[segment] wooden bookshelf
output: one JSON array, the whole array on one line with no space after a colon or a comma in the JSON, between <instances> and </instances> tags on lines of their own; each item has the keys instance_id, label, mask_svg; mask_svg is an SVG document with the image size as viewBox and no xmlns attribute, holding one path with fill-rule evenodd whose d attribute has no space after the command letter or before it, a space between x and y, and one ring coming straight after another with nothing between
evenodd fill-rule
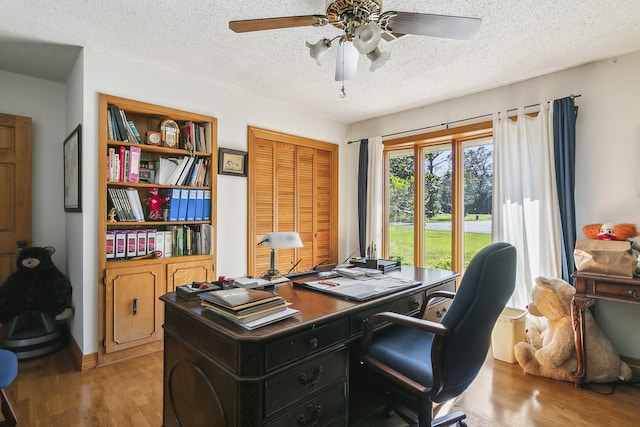
<instances>
[{"instance_id":1,"label":"wooden bookshelf","mask_svg":"<svg viewBox=\"0 0 640 427\"><path fill-rule=\"evenodd\" d=\"M99 262L98 280L99 292L99 339L98 366L162 350L162 304L158 298L165 293L173 291L176 286L197 281L213 281L216 277L215 265L216 241L217 120L213 117L104 94L99 94L99 167L98 210ZM127 182L127 173L115 175L110 170L113 166L113 151L118 152L122 148L126 152L140 148L140 157L149 162L158 162L163 158L182 158L190 155L202 160L200 167L206 162L206 176L199 185L189 185L189 180L183 183ZM192 220L171 221L164 215L158 220L150 219L146 201L151 187L156 187L162 197L176 188L197 191L210 191L210 207L200 210L201 216ZM182 143L172 147L145 144L147 131L159 131L161 123L166 119L172 119L180 128L190 121L205 130L201 132L205 139L197 149L181 148ZM148 229L164 235L178 229L194 238L209 229L210 250L204 244L182 247L181 256L172 248L170 257L165 248L151 247L144 236ZM109 215L111 210L116 207L110 189L130 190L130 207L136 203L136 192L139 203L137 213L142 209L143 218L134 215L138 220L125 220L127 215ZM139 232L141 239L136 241L136 248L120 256L107 257L108 250L107 236L121 230L132 236ZM114 106L126 114L126 120L134 123L142 142L121 141L122 137L113 127L114 116L108 106ZM148 254L152 249L163 253L162 257L137 259ZM152 244L159 243L156 236ZM172 236L175 245L175 232Z\"/></svg>"}]
</instances>

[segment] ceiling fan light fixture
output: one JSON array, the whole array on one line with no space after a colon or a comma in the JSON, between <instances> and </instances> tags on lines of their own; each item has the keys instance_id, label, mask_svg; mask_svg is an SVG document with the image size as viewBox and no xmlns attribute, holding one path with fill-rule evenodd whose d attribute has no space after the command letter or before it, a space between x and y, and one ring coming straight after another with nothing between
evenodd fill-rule
<instances>
[{"instance_id":1,"label":"ceiling fan light fixture","mask_svg":"<svg viewBox=\"0 0 640 427\"><path fill-rule=\"evenodd\" d=\"M353 44L361 54L368 54L376 49L381 38L382 30L378 24L374 22L370 22L359 26L355 31L353 39Z\"/></svg>"},{"instance_id":2,"label":"ceiling fan light fixture","mask_svg":"<svg viewBox=\"0 0 640 427\"><path fill-rule=\"evenodd\" d=\"M319 66L320 64L320 59L330 50L332 45L331 40L327 39L328 38L324 38L313 44L309 42L306 42L306 46L310 49L310 56L314 58Z\"/></svg>"},{"instance_id":3,"label":"ceiling fan light fixture","mask_svg":"<svg viewBox=\"0 0 640 427\"><path fill-rule=\"evenodd\" d=\"M373 72L384 65L390 58L390 52L384 52L377 48L366 55L370 59L371 63L369 70Z\"/></svg>"}]
</instances>

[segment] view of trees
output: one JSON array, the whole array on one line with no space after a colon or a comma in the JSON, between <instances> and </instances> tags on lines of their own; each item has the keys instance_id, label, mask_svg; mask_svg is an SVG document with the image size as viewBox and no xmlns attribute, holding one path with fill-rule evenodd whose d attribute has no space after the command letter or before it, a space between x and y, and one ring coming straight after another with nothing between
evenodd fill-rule
<instances>
[{"instance_id":1,"label":"view of trees","mask_svg":"<svg viewBox=\"0 0 640 427\"><path fill-rule=\"evenodd\" d=\"M464 151L464 192L465 214L482 214L491 212L492 196L493 164L492 157L494 148L489 144L466 147ZM425 196L424 205L426 218L430 219L442 213L451 213L452 193L452 158L450 149L428 152L424 157L425 179ZM389 197L391 201L389 209L391 223L413 223L414 175L414 158L412 152L405 152L406 155L389 156Z\"/></svg>"}]
</instances>

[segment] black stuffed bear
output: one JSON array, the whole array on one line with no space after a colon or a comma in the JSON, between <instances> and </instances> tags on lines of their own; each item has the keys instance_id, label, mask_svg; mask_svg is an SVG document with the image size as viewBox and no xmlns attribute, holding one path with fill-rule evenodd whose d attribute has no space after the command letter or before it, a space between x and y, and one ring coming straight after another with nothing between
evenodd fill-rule
<instances>
[{"instance_id":1,"label":"black stuffed bear","mask_svg":"<svg viewBox=\"0 0 640 427\"><path fill-rule=\"evenodd\" d=\"M51 256L56 250L52 247L31 247L20 250L16 262L17 268L0 287L0 324L4 324L20 313L27 311L40 311L48 314L56 320L63 320L71 316L73 312L71 297L72 287L68 279L53 263Z\"/></svg>"}]
</instances>

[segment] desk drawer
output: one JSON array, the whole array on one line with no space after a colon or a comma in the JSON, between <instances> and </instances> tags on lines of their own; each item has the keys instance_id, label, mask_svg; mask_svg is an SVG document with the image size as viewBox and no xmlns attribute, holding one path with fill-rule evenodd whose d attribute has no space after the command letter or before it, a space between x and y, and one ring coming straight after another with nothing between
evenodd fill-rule
<instances>
[{"instance_id":1,"label":"desk drawer","mask_svg":"<svg viewBox=\"0 0 640 427\"><path fill-rule=\"evenodd\" d=\"M610 282L605 280L593 282L593 289L587 289L587 293L591 293L601 297L607 297L621 301L625 301L637 303L640 303L640 287L634 284L618 283Z\"/></svg>"},{"instance_id":2,"label":"desk drawer","mask_svg":"<svg viewBox=\"0 0 640 427\"><path fill-rule=\"evenodd\" d=\"M264 424L268 427L295 426L312 426L316 427L343 426L347 426L347 412L346 408L347 396L346 382L342 382L317 395L310 400L300 405L278 418Z\"/></svg>"},{"instance_id":3,"label":"desk drawer","mask_svg":"<svg viewBox=\"0 0 640 427\"><path fill-rule=\"evenodd\" d=\"M298 360L344 341L346 338L346 319L343 318L323 325L315 326L313 328L275 342L266 345L265 360L265 366L267 372L277 368Z\"/></svg>"},{"instance_id":4,"label":"desk drawer","mask_svg":"<svg viewBox=\"0 0 640 427\"><path fill-rule=\"evenodd\" d=\"M376 313L389 311L401 314L413 316L418 314L424 300L423 293L417 293L419 294L410 295L398 300L384 304L354 315L350 319L350 337L354 337L362 333L366 320L371 316Z\"/></svg>"},{"instance_id":5,"label":"desk drawer","mask_svg":"<svg viewBox=\"0 0 640 427\"><path fill-rule=\"evenodd\" d=\"M320 391L328 385L337 381L345 382L347 373L347 352L345 348L339 351L334 351L326 355L314 358L307 362L291 368L266 380L265 385L265 415L269 416L288 405L293 404L311 395Z\"/></svg>"}]
</instances>

